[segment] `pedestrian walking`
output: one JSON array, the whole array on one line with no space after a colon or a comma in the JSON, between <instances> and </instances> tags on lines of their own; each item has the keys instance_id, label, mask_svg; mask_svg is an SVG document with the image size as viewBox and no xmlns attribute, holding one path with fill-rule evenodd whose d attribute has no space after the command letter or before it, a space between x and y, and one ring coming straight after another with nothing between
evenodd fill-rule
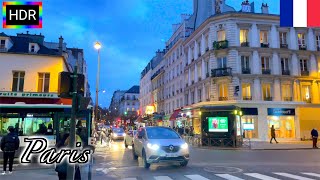
<instances>
[{"instance_id":1,"label":"pedestrian walking","mask_svg":"<svg viewBox=\"0 0 320 180\"><path fill-rule=\"evenodd\" d=\"M68 158L64 158L62 162L56 165L55 171L58 172L58 176L59 180L66 180L67 178L68 160ZM64 134L63 137L59 143L58 142L57 148L61 149L66 148L69 146L69 140L70 142L69 134ZM75 171L74 180L81 180L81 175L80 168L76 163L75 167ZM83 143L80 136L76 134L76 141L77 143L81 143L81 145L83 145L82 142Z\"/></svg>"},{"instance_id":2,"label":"pedestrian walking","mask_svg":"<svg viewBox=\"0 0 320 180\"><path fill-rule=\"evenodd\" d=\"M8 162L9 162L9 174L12 174L12 170L15 153L16 150L18 150L20 142L18 137L15 132L15 130L13 126L9 126L8 129L8 134L1 139L1 149L3 152L3 171L2 175L5 175Z\"/></svg>"},{"instance_id":3,"label":"pedestrian walking","mask_svg":"<svg viewBox=\"0 0 320 180\"><path fill-rule=\"evenodd\" d=\"M318 135L318 131L314 128L313 130L312 128L311 134L313 142L313 148L318 148L317 145Z\"/></svg>"},{"instance_id":4,"label":"pedestrian walking","mask_svg":"<svg viewBox=\"0 0 320 180\"><path fill-rule=\"evenodd\" d=\"M278 142L275 137L276 135L275 134L275 130L274 125L272 125L271 130L271 135L270 144L272 144L272 142L273 138L276 142L277 144Z\"/></svg>"}]
</instances>

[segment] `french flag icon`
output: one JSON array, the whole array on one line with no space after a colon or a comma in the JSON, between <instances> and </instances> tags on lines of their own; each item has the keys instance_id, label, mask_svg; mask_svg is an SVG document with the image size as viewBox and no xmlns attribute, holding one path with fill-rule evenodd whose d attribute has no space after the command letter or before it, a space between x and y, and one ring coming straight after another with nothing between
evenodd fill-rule
<instances>
[{"instance_id":1,"label":"french flag icon","mask_svg":"<svg viewBox=\"0 0 320 180\"><path fill-rule=\"evenodd\" d=\"M280 0L280 26L283 27L320 27L320 0Z\"/></svg>"}]
</instances>

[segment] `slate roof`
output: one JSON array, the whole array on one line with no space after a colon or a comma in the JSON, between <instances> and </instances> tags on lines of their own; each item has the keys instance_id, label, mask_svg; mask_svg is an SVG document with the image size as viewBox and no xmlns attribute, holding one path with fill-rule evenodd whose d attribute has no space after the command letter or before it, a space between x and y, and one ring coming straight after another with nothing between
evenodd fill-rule
<instances>
[{"instance_id":1,"label":"slate roof","mask_svg":"<svg viewBox=\"0 0 320 180\"><path fill-rule=\"evenodd\" d=\"M139 94L140 92L140 86L134 85L136 86L131 87L128 91L125 92L127 93L134 93Z\"/></svg>"},{"instance_id":2,"label":"slate roof","mask_svg":"<svg viewBox=\"0 0 320 180\"><path fill-rule=\"evenodd\" d=\"M3 32L1 32L0 35L2 37L8 37L8 35L7 35Z\"/></svg>"},{"instance_id":3,"label":"slate roof","mask_svg":"<svg viewBox=\"0 0 320 180\"><path fill-rule=\"evenodd\" d=\"M36 43L38 44L40 48L38 52L34 54L43 55L51 55L62 56L60 55L59 55L58 51L51 49L48 48L41 44L36 42L36 41L31 38L26 37L10 36L9 36L12 42L13 42L13 46L8 50L8 52L25 54L25 53L29 53L29 43Z\"/></svg>"}]
</instances>

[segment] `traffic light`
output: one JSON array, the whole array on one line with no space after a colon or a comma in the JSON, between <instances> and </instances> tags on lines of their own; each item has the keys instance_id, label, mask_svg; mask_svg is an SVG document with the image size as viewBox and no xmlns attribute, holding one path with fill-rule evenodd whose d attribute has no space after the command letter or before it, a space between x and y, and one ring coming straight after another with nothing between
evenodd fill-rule
<instances>
[{"instance_id":1,"label":"traffic light","mask_svg":"<svg viewBox=\"0 0 320 180\"><path fill-rule=\"evenodd\" d=\"M59 97L66 98L72 98L73 83L73 79L71 76L74 74L71 72L60 72L59 74L58 89L58 93ZM84 92L85 86L84 87L85 78L83 74L78 74L77 81L78 86L77 87L77 93L80 95L84 96Z\"/></svg>"},{"instance_id":2,"label":"traffic light","mask_svg":"<svg viewBox=\"0 0 320 180\"><path fill-rule=\"evenodd\" d=\"M125 110L124 115L127 115L127 111L126 112Z\"/></svg>"}]
</instances>

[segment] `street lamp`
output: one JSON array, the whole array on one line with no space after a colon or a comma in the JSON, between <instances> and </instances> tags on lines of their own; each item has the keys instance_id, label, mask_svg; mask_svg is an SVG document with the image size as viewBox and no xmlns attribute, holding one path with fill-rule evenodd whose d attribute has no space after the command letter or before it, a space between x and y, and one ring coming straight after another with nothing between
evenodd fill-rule
<instances>
[{"instance_id":1,"label":"street lamp","mask_svg":"<svg viewBox=\"0 0 320 180\"><path fill-rule=\"evenodd\" d=\"M99 87L100 70L100 54L101 44L98 42L97 41L94 45L94 47L98 52L98 65L96 84L96 94L95 109L95 121L97 122L98 106L99 104L98 103Z\"/></svg>"}]
</instances>

